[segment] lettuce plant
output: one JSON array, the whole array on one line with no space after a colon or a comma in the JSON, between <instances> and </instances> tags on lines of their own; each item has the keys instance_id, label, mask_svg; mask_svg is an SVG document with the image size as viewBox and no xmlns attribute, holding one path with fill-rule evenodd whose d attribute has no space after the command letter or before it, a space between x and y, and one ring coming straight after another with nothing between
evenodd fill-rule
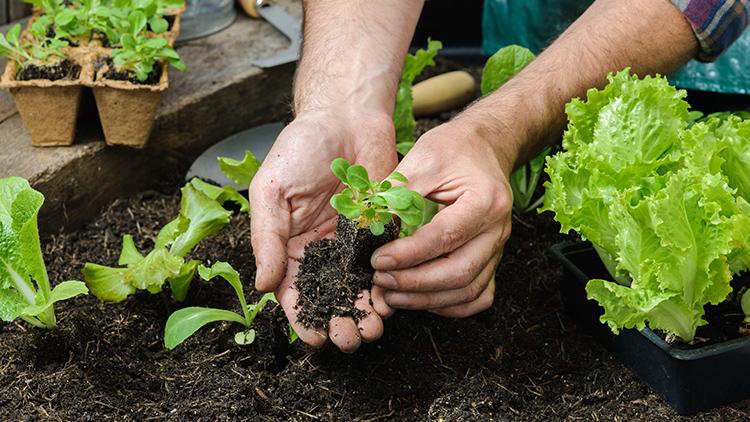
<instances>
[{"instance_id":1,"label":"lettuce plant","mask_svg":"<svg viewBox=\"0 0 750 422\"><path fill-rule=\"evenodd\" d=\"M268 302L278 303L273 293L265 293L257 303L248 305L246 300L242 283L238 272L226 262L217 262L210 268L202 265L198 266L198 272L203 280L208 281L218 277L223 279L232 286L239 300L242 314L222 309L199 307L189 307L178 310L169 317L165 327L164 344L170 350L176 347L204 326L213 322L224 321L236 323L244 326L245 330L237 333L234 338L237 344L246 345L253 343L255 339L255 330L250 328L255 318L263 309Z\"/></svg>"},{"instance_id":2,"label":"lettuce plant","mask_svg":"<svg viewBox=\"0 0 750 422\"><path fill-rule=\"evenodd\" d=\"M489 58L483 70L481 85L482 95L489 95L525 68L536 57L529 49L515 45L510 45L499 50ZM513 194L513 210L520 215L540 207L544 199L543 195L534 200L534 195L542 173L545 157L550 153L550 148L546 148L529 162L518 169L511 176L510 183Z\"/></svg>"},{"instance_id":3,"label":"lettuce plant","mask_svg":"<svg viewBox=\"0 0 750 422\"><path fill-rule=\"evenodd\" d=\"M241 195L232 187L221 187L210 184L199 179L193 179L182 188L181 208L177 217L162 228L157 235L153 249L145 256L138 251L131 236L125 235L117 268L91 263L84 264L83 276L93 295L101 300L111 302L120 302L138 290L145 290L154 293L161 292L165 283L169 284L174 299L181 302L185 299L200 262L196 260L186 260L187 255L204 239L213 236L227 225L233 212L224 208L225 203L235 203L243 213L249 212L249 204L246 198ZM230 179L237 177L244 180L258 170L245 164L227 175ZM257 162L248 151L252 159L243 160Z\"/></svg>"},{"instance_id":4,"label":"lettuce plant","mask_svg":"<svg viewBox=\"0 0 750 422\"><path fill-rule=\"evenodd\" d=\"M0 33L0 56L6 57L20 64L23 64L33 59L31 55L22 44L20 39L21 27L19 23L10 28L8 32L4 35Z\"/></svg>"},{"instance_id":5,"label":"lettuce plant","mask_svg":"<svg viewBox=\"0 0 750 422\"><path fill-rule=\"evenodd\" d=\"M589 281L586 288L589 298L596 300L606 311L600 319L615 332L623 328L644 328L645 324L691 343L698 327L705 324L704 305L723 302L731 292L730 281L733 275L750 268L750 143L750 123L735 116L696 122L689 112L685 92L671 87L664 77L637 78L626 70L609 76L609 85L602 90L589 89L586 102L576 98L565 107L569 122L563 138L563 152L547 159L547 171L551 179L546 185L545 210L552 210L564 233L573 229L593 244L617 282L598 279Z\"/></svg>"},{"instance_id":6,"label":"lettuce plant","mask_svg":"<svg viewBox=\"0 0 750 422\"><path fill-rule=\"evenodd\" d=\"M157 64L161 62L167 62L180 71L184 71L186 67L175 50L168 44L167 40L161 37L149 37L145 32L148 21L146 15L139 11L133 11L128 17L127 31L122 34L119 39L120 46L112 50L112 55L115 69L120 72L133 72L137 79L142 82L147 80L149 76L154 70Z\"/></svg>"},{"instance_id":7,"label":"lettuce plant","mask_svg":"<svg viewBox=\"0 0 750 422\"><path fill-rule=\"evenodd\" d=\"M425 208L425 200L419 193L401 186L394 186L393 182L409 183L407 178L398 172L393 172L389 177L382 181L370 180L367 170L362 165L351 165L346 159L338 158L331 163L331 169L334 174L346 187L343 191L333 196L330 201L331 205L343 216L353 221L361 228L369 228L372 234L378 236L384 233L385 225L392 221L394 215L400 218L401 224L401 235L409 235L423 223Z\"/></svg>"},{"instance_id":8,"label":"lettuce plant","mask_svg":"<svg viewBox=\"0 0 750 422\"><path fill-rule=\"evenodd\" d=\"M394 122L396 134L397 150L401 155L406 155L416 142L415 138L416 122L413 113L413 105L412 86L414 81L423 71L426 67L435 65L434 58L442 47L442 42L435 40L428 40L428 44L427 49L418 49L415 54L408 54L403 67L402 74L397 93L394 114Z\"/></svg>"},{"instance_id":9,"label":"lettuce plant","mask_svg":"<svg viewBox=\"0 0 750 422\"><path fill-rule=\"evenodd\" d=\"M49 280L40 245L37 221L38 213L44 201L43 195L30 187L27 181L21 178L12 177L0 179L0 318L4 321L12 321L19 318L36 327L51 329L56 326L54 304L88 292L84 283L79 281L65 281L52 288Z\"/></svg>"}]
</instances>

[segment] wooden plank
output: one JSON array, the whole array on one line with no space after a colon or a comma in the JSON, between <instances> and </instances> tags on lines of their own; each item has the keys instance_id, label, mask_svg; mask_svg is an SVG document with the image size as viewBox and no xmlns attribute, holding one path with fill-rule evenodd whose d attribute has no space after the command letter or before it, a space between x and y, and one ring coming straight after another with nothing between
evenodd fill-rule
<instances>
[{"instance_id":1,"label":"wooden plank","mask_svg":"<svg viewBox=\"0 0 750 422\"><path fill-rule=\"evenodd\" d=\"M8 10L7 21L15 21L23 18L31 14L31 5L23 2L19 0L10 0L8 3Z\"/></svg>"},{"instance_id":2,"label":"wooden plank","mask_svg":"<svg viewBox=\"0 0 750 422\"><path fill-rule=\"evenodd\" d=\"M8 15L8 1L10 0L0 0L0 25L4 24L8 22L9 22Z\"/></svg>"},{"instance_id":3,"label":"wooden plank","mask_svg":"<svg viewBox=\"0 0 750 422\"><path fill-rule=\"evenodd\" d=\"M72 147L44 149L33 148L19 116L13 113L0 122L0 178L13 175L25 177L48 198L39 219L44 231L70 230L87 221L112 200L157 186L166 173L186 171L193 159L210 145L236 132L283 117L288 110L294 64L263 70L250 65L251 59L271 56L288 46L288 41L268 23L240 16L230 28L210 37L187 43L177 49L189 67L186 73L171 72L171 86L163 97L149 145L141 151L104 146L94 111L86 111L76 145ZM296 0L278 0L279 4L301 20L301 3ZM7 94L0 97L0 115L12 105Z\"/></svg>"}]
</instances>

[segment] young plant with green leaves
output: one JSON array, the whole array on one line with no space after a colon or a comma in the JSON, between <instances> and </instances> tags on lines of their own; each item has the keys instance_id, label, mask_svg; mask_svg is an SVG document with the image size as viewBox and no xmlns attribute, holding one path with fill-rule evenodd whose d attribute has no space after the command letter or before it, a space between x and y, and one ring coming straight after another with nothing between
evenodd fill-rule
<instances>
[{"instance_id":1,"label":"young plant with green leaves","mask_svg":"<svg viewBox=\"0 0 750 422\"><path fill-rule=\"evenodd\" d=\"M238 272L226 262L216 262L211 268L202 265L198 266L198 273L203 280L208 281L218 277L223 279L232 286L239 300L242 313L240 314L224 309L201 307L189 307L178 310L169 317L165 327L164 344L170 351L179 345L207 324L222 321L236 323L244 326L245 330L238 332L234 337L236 344L245 345L253 343L255 339L256 333L251 327L256 317L269 302L278 303L273 293L265 293L257 303L248 305L245 296L243 286ZM293 339L290 330L290 343Z\"/></svg>"},{"instance_id":2,"label":"young plant with green leaves","mask_svg":"<svg viewBox=\"0 0 750 422\"><path fill-rule=\"evenodd\" d=\"M408 236L423 224L425 211L425 199L418 193L403 186L393 184L397 182L408 183L408 179L398 172L394 172L383 181L371 180L366 169L360 165L353 165L343 158L336 158L331 165L331 169L334 174L346 187L343 191L333 196L330 201L331 205L342 215L355 223L361 228L368 228L374 236L382 235L385 230L385 225L391 222L394 216L398 217L401 223L401 236Z\"/></svg>"},{"instance_id":3,"label":"young plant with green leaves","mask_svg":"<svg viewBox=\"0 0 750 422\"><path fill-rule=\"evenodd\" d=\"M88 292L84 283L79 281L65 281L52 288L48 276L41 249L37 223L38 213L44 201L44 196L29 185L23 178L12 177L0 179L0 319L9 322L19 318L36 327L50 329L56 327L56 317L54 311L54 304Z\"/></svg>"},{"instance_id":4,"label":"young plant with green leaves","mask_svg":"<svg viewBox=\"0 0 750 422\"><path fill-rule=\"evenodd\" d=\"M169 45L167 40L161 37L149 37L145 31L148 21L146 15L139 11L133 11L128 17L126 30L119 38L120 45L111 52L115 68L119 72L132 72L140 82L146 81L159 63L166 62L179 71L183 71L187 68L176 51Z\"/></svg>"},{"instance_id":5,"label":"young plant with green leaves","mask_svg":"<svg viewBox=\"0 0 750 422\"><path fill-rule=\"evenodd\" d=\"M434 58L442 47L442 42L430 39L426 49L419 49L413 54L408 54L405 60L397 93L394 114L394 122L396 134L397 150L401 155L406 155L414 145L416 141L415 137L416 123L413 113L413 103L412 88L414 80L423 72L426 67L435 65Z\"/></svg>"},{"instance_id":6,"label":"young plant with green leaves","mask_svg":"<svg viewBox=\"0 0 750 422\"><path fill-rule=\"evenodd\" d=\"M21 28L20 24L16 24L10 28L10 30L4 35L0 33L0 56L6 57L11 60L21 65L34 59L33 58L24 45L20 38Z\"/></svg>"},{"instance_id":7,"label":"young plant with green leaves","mask_svg":"<svg viewBox=\"0 0 750 422\"><path fill-rule=\"evenodd\" d=\"M119 267L111 267L90 263L85 264L83 271L84 279L91 290L92 294L101 300L111 302L120 302L140 289L155 293L161 292L165 283L169 284L174 299L181 302L185 299L200 262L196 260L186 260L187 255L204 239L213 236L227 225L233 212L223 207L226 203L235 203L241 212L246 213L250 210L248 200L231 187L221 187L210 184L199 179L193 179L182 188L181 208L178 216L162 228L157 235L153 249L145 256L138 251L131 235L124 236L121 254L118 263ZM254 174L258 169L246 165L227 175L231 179L238 177L242 181L247 179L249 173ZM246 161L253 161L246 157Z\"/></svg>"},{"instance_id":8,"label":"young plant with green leaves","mask_svg":"<svg viewBox=\"0 0 750 422\"><path fill-rule=\"evenodd\" d=\"M515 45L510 45L499 50L488 59L483 70L481 85L482 95L489 95L503 85L527 66L536 57L529 49ZM520 215L536 209L544 202L544 194L534 200L534 195L540 180L546 156L550 153L550 148L546 148L528 163L516 170L511 176L510 183L513 194L513 210Z\"/></svg>"}]
</instances>

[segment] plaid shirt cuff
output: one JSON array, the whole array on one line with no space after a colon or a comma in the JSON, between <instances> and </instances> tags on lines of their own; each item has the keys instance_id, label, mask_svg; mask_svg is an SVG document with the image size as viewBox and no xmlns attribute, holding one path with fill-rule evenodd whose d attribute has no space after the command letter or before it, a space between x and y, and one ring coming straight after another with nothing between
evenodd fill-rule
<instances>
[{"instance_id":1,"label":"plaid shirt cuff","mask_svg":"<svg viewBox=\"0 0 750 422\"><path fill-rule=\"evenodd\" d=\"M671 0L674 5L679 8L689 21L694 31L700 46L700 50L696 58L702 61L713 61L737 39L742 35L750 20L750 0Z\"/></svg>"}]
</instances>

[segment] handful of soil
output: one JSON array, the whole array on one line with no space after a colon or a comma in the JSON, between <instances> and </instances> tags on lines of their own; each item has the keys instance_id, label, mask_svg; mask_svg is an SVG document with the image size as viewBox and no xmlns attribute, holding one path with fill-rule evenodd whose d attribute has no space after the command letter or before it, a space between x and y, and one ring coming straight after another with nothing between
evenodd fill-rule
<instances>
[{"instance_id":1,"label":"handful of soil","mask_svg":"<svg viewBox=\"0 0 750 422\"><path fill-rule=\"evenodd\" d=\"M299 310L298 321L306 328L325 328L333 316L351 317L357 322L366 316L365 312L355 307L354 303L362 290L369 290L372 285L372 278L374 271L370 263L371 256L376 249L398 237L398 228L393 222L386 225L384 234L375 237L368 228L360 228L353 222L339 214L335 239L324 239L309 243L306 247L301 261L296 283L299 296L296 306Z\"/></svg>"}]
</instances>

